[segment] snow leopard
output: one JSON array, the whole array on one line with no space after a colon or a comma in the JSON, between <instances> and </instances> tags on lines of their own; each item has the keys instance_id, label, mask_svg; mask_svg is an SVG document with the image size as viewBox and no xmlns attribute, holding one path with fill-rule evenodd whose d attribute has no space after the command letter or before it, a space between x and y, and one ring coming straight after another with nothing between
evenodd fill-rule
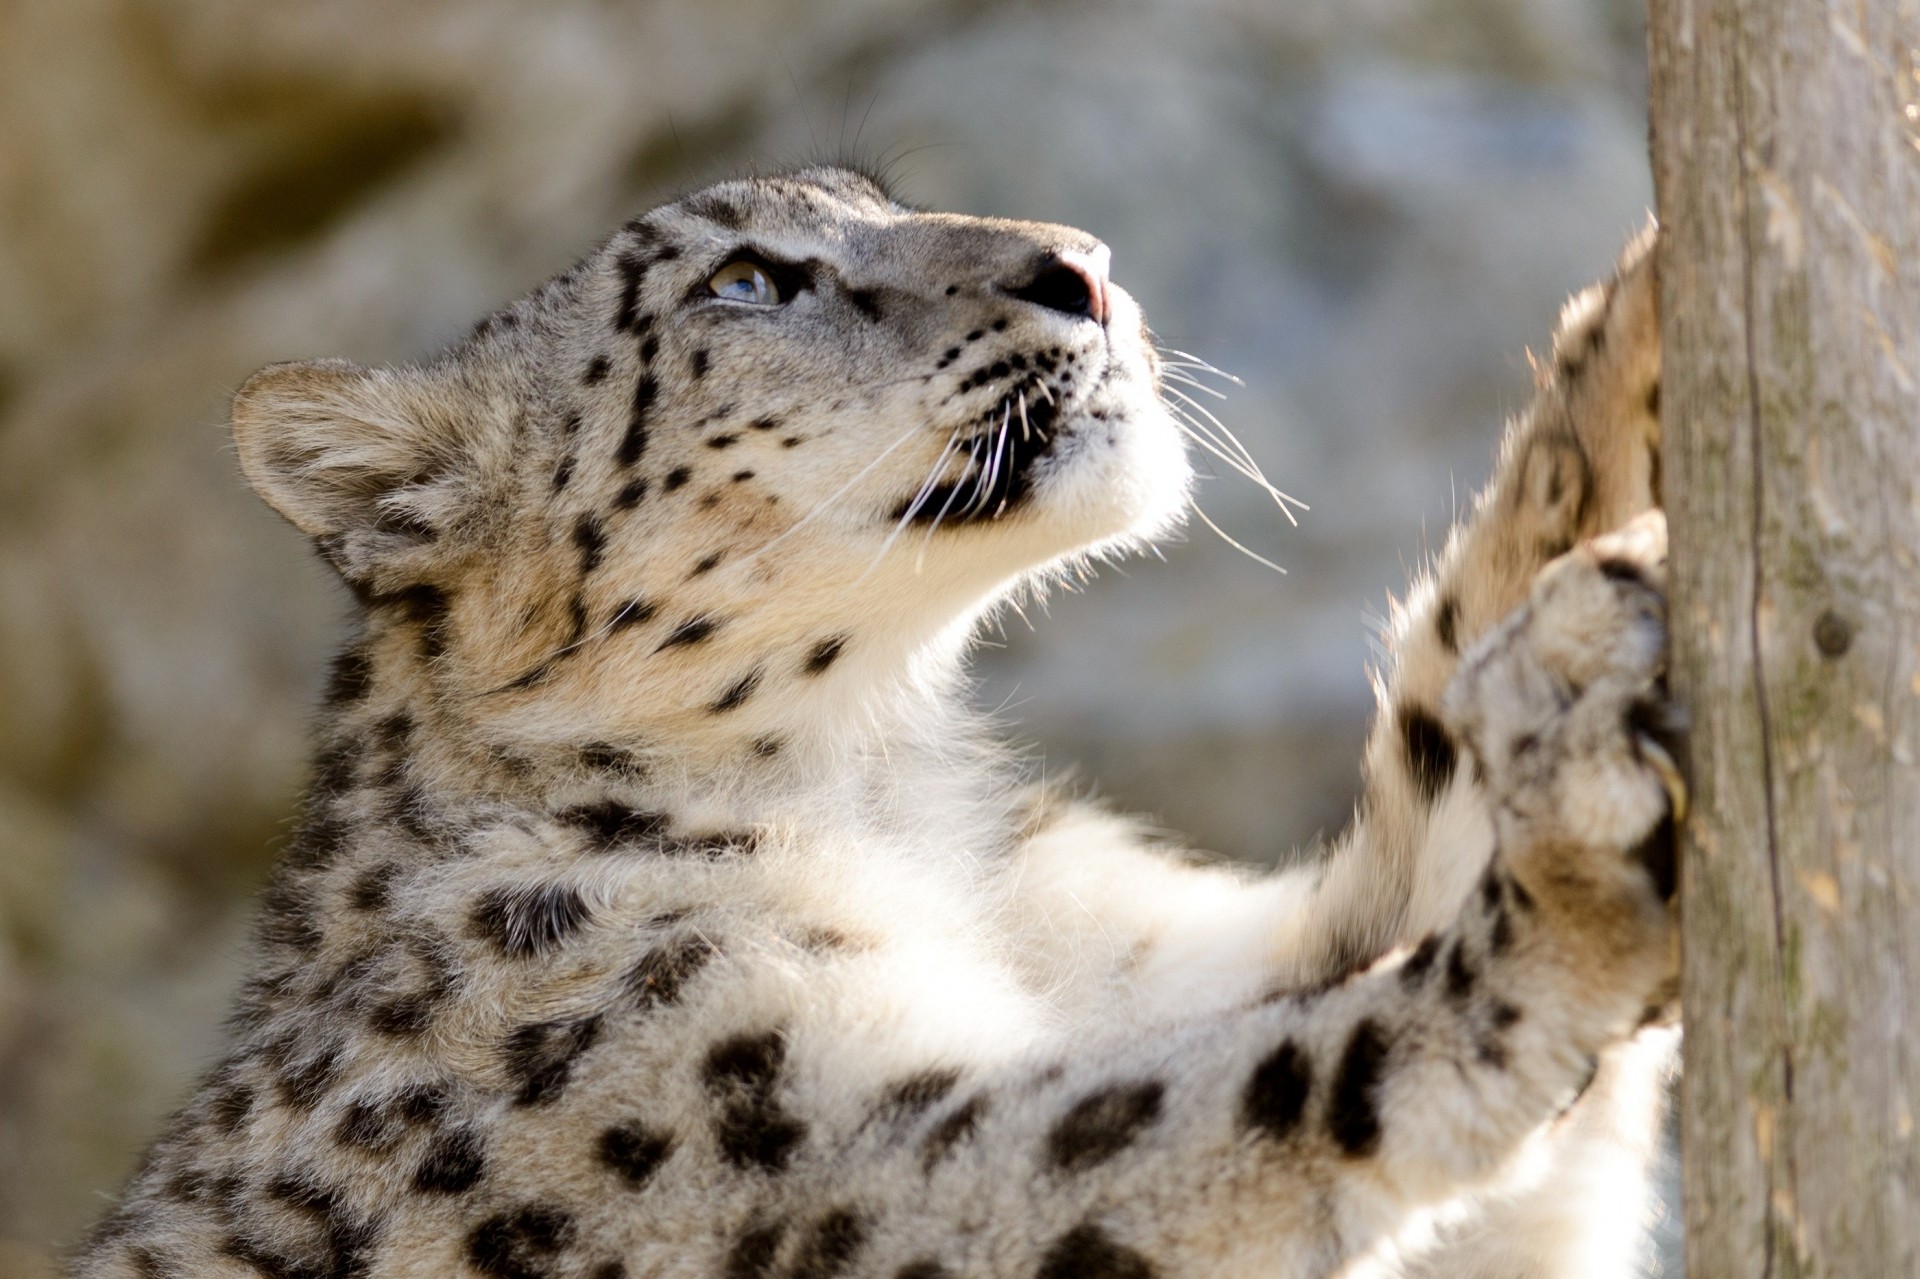
<instances>
[{"instance_id":1,"label":"snow leopard","mask_svg":"<svg viewBox=\"0 0 1920 1279\"><path fill-rule=\"evenodd\" d=\"M314 545L357 601L357 628L329 670L304 815L259 901L251 964L210 1070L70 1263L83 1279L644 1279L1175 1279L1180 1276L1616 1276L1634 1269L1675 1026L1680 722L1666 692L1653 232L1564 313L1529 407L1507 426L1492 478L1393 616L1352 826L1323 852L1265 874L1202 860L1034 772L967 703L966 652L1009 594L1160 539L1181 522L1192 473L1155 340L1096 237L1065 226L922 211L854 169L819 167L718 183L652 210L434 359L379 369L331 359L269 365L237 391L232 427L247 482Z\"/></svg>"}]
</instances>

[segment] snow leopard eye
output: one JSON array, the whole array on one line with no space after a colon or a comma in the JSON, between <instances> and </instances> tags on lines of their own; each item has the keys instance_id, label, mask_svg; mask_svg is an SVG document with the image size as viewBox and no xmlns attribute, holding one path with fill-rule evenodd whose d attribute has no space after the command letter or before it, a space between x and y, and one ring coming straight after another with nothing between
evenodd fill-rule
<instances>
[{"instance_id":1,"label":"snow leopard eye","mask_svg":"<svg viewBox=\"0 0 1920 1279\"><path fill-rule=\"evenodd\" d=\"M741 258L736 258L720 268L707 282L708 290L717 298L756 305L776 305L783 301L780 291L767 271L754 262Z\"/></svg>"}]
</instances>

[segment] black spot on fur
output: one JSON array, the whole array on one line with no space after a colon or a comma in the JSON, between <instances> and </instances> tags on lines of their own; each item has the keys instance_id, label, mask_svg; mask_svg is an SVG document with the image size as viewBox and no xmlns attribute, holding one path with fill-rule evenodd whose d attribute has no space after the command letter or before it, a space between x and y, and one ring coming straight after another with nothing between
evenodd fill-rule
<instances>
[{"instance_id":1,"label":"black spot on fur","mask_svg":"<svg viewBox=\"0 0 1920 1279\"><path fill-rule=\"evenodd\" d=\"M933 1258L920 1258L908 1263L895 1272L893 1279L952 1279L951 1272Z\"/></svg>"},{"instance_id":2,"label":"black spot on fur","mask_svg":"<svg viewBox=\"0 0 1920 1279\"><path fill-rule=\"evenodd\" d=\"M632 600L622 605L608 622L608 634L617 632L630 626L645 624L657 615L657 606L650 602L642 600Z\"/></svg>"},{"instance_id":3,"label":"black spot on fur","mask_svg":"<svg viewBox=\"0 0 1920 1279\"><path fill-rule=\"evenodd\" d=\"M715 957L717 950L711 942L699 937L686 937L662 945L643 956L625 976L623 984L636 1007L643 1010L676 1004L684 985Z\"/></svg>"},{"instance_id":4,"label":"black spot on fur","mask_svg":"<svg viewBox=\"0 0 1920 1279\"><path fill-rule=\"evenodd\" d=\"M1042 1257L1036 1279L1154 1279L1157 1272L1151 1263L1138 1251L1120 1244L1098 1226L1087 1223L1074 1228L1053 1243Z\"/></svg>"},{"instance_id":5,"label":"black spot on fur","mask_svg":"<svg viewBox=\"0 0 1920 1279\"><path fill-rule=\"evenodd\" d=\"M875 323L881 322L883 318L883 310L876 294L869 290L848 290L845 294L847 301L869 321Z\"/></svg>"},{"instance_id":6,"label":"black spot on fur","mask_svg":"<svg viewBox=\"0 0 1920 1279\"><path fill-rule=\"evenodd\" d=\"M599 851L607 851L622 843L651 838L664 832L670 824L670 818L664 813L636 809L610 800L597 803L574 806L557 813L558 820L586 831Z\"/></svg>"},{"instance_id":7,"label":"black spot on fur","mask_svg":"<svg viewBox=\"0 0 1920 1279\"><path fill-rule=\"evenodd\" d=\"M819 1219L801 1239L789 1268L789 1279L833 1279L843 1273L866 1242L867 1228L862 1219L849 1209L841 1208L829 1212Z\"/></svg>"},{"instance_id":8,"label":"black spot on fur","mask_svg":"<svg viewBox=\"0 0 1920 1279\"><path fill-rule=\"evenodd\" d=\"M710 356L708 351L703 348L692 352L689 358L689 371L693 381L703 379L709 367Z\"/></svg>"},{"instance_id":9,"label":"black spot on fur","mask_svg":"<svg viewBox=\"0 0 1920 1279\"><path fill-rule=\"evenodd\" d=\"M655 651L663 651L674 648L695 645L708 639L722 624L720 620L701 615L683 622L666 636Z\"/></svg>"},{"instance_id":10,"label":"black spot on fur","mask_svg":"<svg viewBox=\"0 0 1920 1279\"><path fill-rule=\"evenodd\" d=\"M1596 566L1599 572L1610 580L1651 588L1641 567L1634 561L1620 557L1609 557L1599 560Z\"/></svg>"},{"instance_id":11,"label":"black spot on fur","mask_svg":"<svg viewBox=\"0 0 1920 1279\"><path fill-rule=\"evenodd\" d=\"M646 495L649 488L649 481L643 477L627 482L619 491L613 501L615 509L623 511L633 509Z\"/></svg>"},{"instance_id":12,"label":"black spot on fur","mask_svg":"<svg viewBox=\"0 0 1920 1279\"><path fill-rule=\"evenodd\" d=\"M1102 1089L1078 1101L1056 1124L1047 1137L1047 1153L1052 1166L1063 1171L1081 1171L1112 1159L1133 1142L1140 1132L1158 1120L1164 1099L1165 1086L1157 1080Z\"/></svg>"},{"instance_id":13,"label":"black spot on fur","mask_svg":"<svg viewBox=\"0 0 1920 1279\"><path fill-rule=\"evenodd\" d=\"M759 431L772 431L778 429L782 424L781 419L774 416L765 416L752 421L749 425L751 429Z\"/></svg>"},{"instance_id":14,"label":"black spot on fur","mask_svg":"<svg viewBox=\"0 0 1920 1279\"><path fill-rule=\"evenodd\" d=\"M596 355L590 360L583 373L582 380L586 385L596 385L605 379L610 369L610 363L606 355Z\"/></svg>"},{"instance_id":15,"label":"black spot on fur","mask_svg":"<svg viewBox=\"0 0 1920 1279\"><path fill-rule=\"evenodd\" d=\"M306 1060L286 1071L276 1079L276 1088L281 1101L292 1110L311 1111L324 1100L344 1072L344 1052L339 1045L326 1045Z\"/></svg>"},{"instance_id":16,"label":"black spot on fur","mask_svg":"<svg viewBox=\"0 0 1920 1279\"><path fill-rule=\"evenodd\" d=\"M1448 952L1445 966L1447 995L1457 1001L1464 1001L1471 993L1478 975L1465 956L1463 942L1456 939Z\"/></svg>"},{"instance_id":17,"label":"black spot on fur","mask_svg":"<svg viewBox=\"0 0 1920 1279\"><path fill-rule=\"evenodd\" d=\"M1348 1157L1360 1157L1375 1153L1381 1141L1381 1125L1378 1094L1391 1042L1378 1023L1369 1018L1361 1020L1354 1029L1337 1068L1328 1105L1327 1120L1331 1138Z\"/></svg>"},{"instance_id":18,"label":"black spot on fur","mask_svg":"<svg viewBox=\"0 0 1920 1279\"><path fill-rule=\"evenodd\" d=\"M614 320L615 329L623 332L632 331L636 328L636 311L639 293L648 265L644 259L634 254L624 254L616 260L615 266L621 282L621 288Z\"/></svg>"},{"instance_id":19,"label":"black spot on fur","mask_svg":"<svg viewBox=\"0 0 1920 1279\"><path fill-rule=\"evenodd\" d=\"M670 492L677 490L686 484L692 475L689 468L683 466L672 469L664 478L663 485L663 491Z\"/></svg>"},{"instance_id":20,"label":"black spot on fur","mask_svg":"<svg viewBox=\"0 0 1920 1279\"><path fill-rule=\"evenodd\" d=\"M881 1108L884 1114L895 1120L912 1120L948 1097L960 1078L960 1071L948 1068L937 1068L918 1072L894 1083L884 1093Z\"/></svg>"},{"instance_id":21,"label":"black spot on fur","mask_svg":"<svg viewBox=\"0 0 1920 1279\"><path fill-rule=\"evenodd\" d=\"M778 754L784 745L784 740L776 736L767 736L754 739L750 748L755 756L762 758L770 758Z\"/></svg>"},{"instance_id":22,"label":"black spot on fur","mask_svg":"<svg viewBox=\"0 0 1920 1279\"><path fill-rule=\"evenodd\" d=\"M371 689L373 671L370 657L362 646L355 644L341 651L332 661L324 695L326 704L336 707L363 700Z\"/></svg>"},{"instance_id":23,"label":"black spot on fur","mask_svg":"<svg viewBox=\"0 0 1920 1279\"><path fill-rule=\"evenodd\" d=\"M958 1144L972 1137L989 1104L985 1093L975 1095L933 1126L922 1142L923 1167L929 1170L949 1153Z\"/></svg>"},{"instance_id":24,"label":"black spot on fur","mask_svg":"<svg viewBox=\"0 0 1920 1279\"><path fill-rule=\"evenodd\" d=\"M1416 706L1402 706L1398 715L1403 747L1410 776L1422 798L1430 804L1436 801L1452 777L1457 763L1457 748L1451 736L1434 715Z\"/></svg>"},{"instance_id":25,"label":"black spot on fur","mask_svg":"<svg viewBox=\"0 0 1920 1279\"><path fill-rule=\"evenodd\" d=\"M1502 904L1495 911L1488 937L1488 949L1490 957L1497 957L1503 954L1510 948L1513 938L1511 917Z\"/></svg>"},{"instance_id":26,"label":"black spot on fur","mask_svg":"<svg viewBox=\"0 0 1920 1279\"><path fill-rule=\"evenodd\" d=\"M1460 605L1457 597L1449 594L1440 601L1435 614L1435 626L1436 636L1443 649L1449 653L1459 652L1457 630Z\"/></svg>"},{"instance_id":27,"label":"black spot on fur","mask_svg":"<svg viewBox=\"0 0 1920 1279\"><path fill-rule=\"evenodd\" d=\"M1643 840L1630 851L1629 858L1646 869L1662 899L1671 901L1678 888L1678 862L1676 852L1677 837L1673 815L1669 810Z\"/></svg>"},{"instance_id":28,"label":"black spot on fur","mask_svg":"<svg viewBox=\"0 0 1920 1279\"><path fill-rule=\"evenodd\" d=\"M233 1136L251 1115L257 1096L253 1088L243 1083L231 1083L214 1094L209 1105L209 1118L219 1132L227 1136Z\"/></svg>"},{"instance_id":29,"label":"black spot on fur","mask_svg":"<svg viewBox=\"0 0 1920 1279\"><path fill-rule=\"evenodd\" d=\"M375 607L396 612L406 621L417 626L420 634L420 656L431 662L444 653L451 604L447 595L440 587L419 582L394 591L373 596L370 601Z\"/></svg>"},{"instance_id":30,"label":"black spot on fur","mask_svg":"<svg viewBox=\"0 0 1920 1279\"><path fill-rule=\"evenodd\" d=\"M659 337L649 334L641 343L639 349L640 362L644 365L649 364L653 361L659 350Z\"/></svg>"},{"instance_id":31,"label":"black spot on fur","mask_svg":"<svg viewBox=\"0 0 1920 1279\"><path fill-rule=\"evenodd\" d=\"M715 450L723 450L730 447L737 442L739 436L729 433L724 433L706 439L706 446Z\"/></svg>"},{"instance_id":32,"label":"black spot on fur","mask_svg":"<svg viewBox=\"0 0 1920 1279\"><path fill-rule=\"evenodd\" d=\"M694 567L688 575L689 580L706 574L723 562L725 557L725 551L716 551L702 558ZM752 472L745 473L750 477Z\"/></svg>"},{"instance_id":33,"label":"black spot on fur","mask_svg":"<svg viewBox=\"0 0 1920 1279\"><path fill-rule=\"evenodd\" d=\"M1400 969L1400 981L1409 990L1417 987L1431 968L1437 956L1441 943L1438 933L1429 933L1409 956Z\"/></svg>"},{"instance_id":34,"label":"black spot on fur","mask_svg":"<svg viewBox=\"0 0 1920 1279\"><path fill-rule=\"evenodd\" d=\"M750 480L755 477L755 472L749 469L737 471L730 477L732 483L742 483Z\"/></svg>"},{"instance_id":35,"label":"black spot on fur","mask_svg":"<svg viewBox=\"0 0 1920 1279\"><path fill-rule=\"evenodd\" d=\"M571 1245L575 1231L573 1218L565 1210L549 1205L530 1205L486 1219L468 1235L465 1246L466 1259L477 1270L493 1279L554 1279L563 1252Z\"/></svg>"},{"instance_id":36,"label":"black spot on fur","mask_svg":"<svg viewBox=\"0 0 1920 1279\"><path fill-rule=\"evenodd\" d=\"M590 910L578 890L567 884L545 883L492 888L480 896L469 918L475 934L493 943L503 954L513 958L525 958L549 952L577 932L590 917Z\"/></svg>"},{"instance_id":37,"label":"black spot on fur","mask_svg":"<svg viewBox=\"0 0 1920 1279\"><path fill-rule=\"evenodd\" d=\"M750 698L761 682L762 672L755 670L738 680L724 692L720 698L709 705L709 713L719 714L734 710Z\"/></svg>"},{"instance_id":38,"label":"black spot on fur","mask_svg":"<svg viewBox=\"0 0 1920 1279\"><path fill-rule=\"evenodd\" d=\"M417 1192L434 1194L462 1194L473 1188L485 1174L484 1142L480 1134L472 1129L460 1128L437 1134L415 1171L411 1184Z\"/></svg>"},{"instance_id":39,"label":"black spot on fur","mask_svg":"<svg viewBox=\"0 0 1920 1279\"><path fill-rule=\"evenodd\" d=\"M1242 1101L1242 1122L1270 1139L1284 1139L1298 1127L1311 1091L1313 1074L1311 1059L1289 1038L1259 1062L1250 1076Z\"/></svg>"},{"instance_id":40,"label":"black spot on fur","mask_svg":"<svg viewBox=\"0 0 1920 1279\"><path fill-rule=\"evenodd\" d=\"M774 1031L762 1034L737 1036L713 1046L704 1062L703 1077L709 1089L722 1101L721 1114L716 1124L716 1136L722 1154L738 1168L756 1167L774 1172L785 1167L798 1143L806 1136L807 1126L783 1107L776 1097L785 1060L786 1045L783 1033Z\"/></svg>"},{"instance_id":41,"label":"black spot on fur","mask_svg":"<svg viewBox=\"0 0 1920 1279\"><path fill-rule=\"evenodd\" d=\"M598 517L588 514L578 517L573 530L573 542L580 552L580 571L583 575L592 573L601 562L606 540L604 528Z\"/></svg>"},{"instance_id":42,"label":"black spot on fur","mask_svg":"<svg viewBox=\"0 0 1920 1279\"><path fill-rule=\"evenodd\" d=\"M545 1105L557 1099L570 1079L572 1069L579 1058L592 1048L600 1034L601 1018L595 1016L571 1021L553 1021L522 1026L509 1038L505 1050L505 1065L518 1084L515 1103L522 1106Z\"/></svg>"},{"instance_id":43,"label":"black spot on fur","mask_svg":"<svg viewBox=\"0 0 1920 1279\"><path fill-rule=\"evenodd\" d=\"M633 466L644 453L648 438L648 416L658 390L657 381L651 373L643 373L636 382L628 425L616 454L616 463L623 468Z\"/></svg>"},{"instance_id":44,"label":"black spot on fur","mask_svg":"<svg viewBox=\"0 0 1920 1279\"><path fill-rule=\"evenodd\" d=\"M575 454L569 453L562 457L555 470L552 480L552 489L557 492L565 489L570 482L577 460Z\"/></svg>"},{"instance_id":45,"label":"black spot on fur","mask_svg":"<svg viewBox=\"0 0 1920 1279\"><path fill-rule=\"evenodd\" d=\"M601 1134L596 1146L596 1152L600 1162L617 1173L630 1188L638 1189L647 1183L672 1152L675 1144L671 1135L651 1128L637 1119L606 1128Z\"/></svg>"},{"instance_id":46,"label":"black spot on fur","mask_svg":"<svg viewBox=\"0 0 1920 1279\"><path fill-rule=\"evenodd\" d=\"M810 675L818 675L830 668L841 655L848 641L847 636L834 636L817 642L809 653L804 666L805 672Z\"/></svg>"},{"instance_id":47,"label":"black spot on fur","mask_svg":"<svg viewBox=\"0 0 1920 1279\"><path fill-rule=\"evenodd\" d=\"M725 1279L758 1279L771 1274L785 1231L784 1223L776 1222L769 1224L757 1225L744 1232L729 1251L724 1268Z\"/></svg>"}]
</instances>

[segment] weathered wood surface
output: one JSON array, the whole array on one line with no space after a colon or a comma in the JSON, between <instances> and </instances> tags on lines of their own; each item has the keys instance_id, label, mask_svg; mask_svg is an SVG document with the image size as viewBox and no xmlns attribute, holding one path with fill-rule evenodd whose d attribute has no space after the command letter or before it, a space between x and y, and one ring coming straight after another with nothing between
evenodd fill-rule
<instances>
[{"instance_id":1,"label":"weathered wood surface","mask_svg":"<svg viewBox=\"0 0 1920 1279\"><path fill-rule=\"evenodd\" d=\"M1685 1075L1682 1091L1687 1273L1695 1279L1810 1276L1920 1277L1920 745L1920 0L1652 0L1653 156L1661 222L1665 497L1673 527L1673 683L1691 712L1694 809L1685 831Z\"/></svg>"}]
</instances>

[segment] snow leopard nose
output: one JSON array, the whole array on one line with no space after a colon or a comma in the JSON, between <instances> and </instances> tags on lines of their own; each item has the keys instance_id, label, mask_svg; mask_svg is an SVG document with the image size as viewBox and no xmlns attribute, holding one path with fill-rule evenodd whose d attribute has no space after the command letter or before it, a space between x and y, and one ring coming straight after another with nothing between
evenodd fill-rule
<instances>
[{"instance_id":1,"label":"snow leopard nose","mask_svg":"<svg viewBox=\"0 0 1920 1279\"><path fill-rule=\"evenodd\" d=\"M1061 250L1047 254L1039 262L1030 278L1021 284L1002 287L1009 296L1070 316L1090 318L1104 326L1108 318L1108 271L1111 255L1108 246L1101 245L1091 251Z\"/></svg>"}]
</instances>

